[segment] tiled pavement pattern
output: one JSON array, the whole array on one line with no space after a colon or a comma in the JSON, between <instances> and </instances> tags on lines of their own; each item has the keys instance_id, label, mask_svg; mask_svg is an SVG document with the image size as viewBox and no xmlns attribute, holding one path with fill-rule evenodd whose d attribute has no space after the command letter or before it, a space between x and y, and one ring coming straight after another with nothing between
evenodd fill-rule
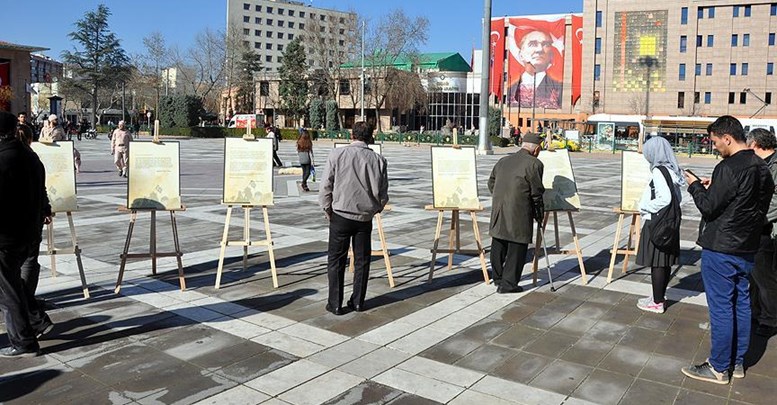
<instances>
[{"instance_id":1,"label":"tiled pavement pattern","mask_svg":"<svg viewBox=\"0 0 777 405\"><path fill-rule=\"evenodd\" d=\"M57 325L50 338L41 342L46 355L30 359L0 360L0 403L102 403L427 404L742 403L771 403L777 391L777 351L765 341L753 341L747 378L722 387L685 380L678 368L705 357L709 339L705 301L698 270L699 250L693 246L699 216L689 199L684 203L683 258L667 293L673 302L665 316L643 313L634 308L637 296L649 294L649 271L631 265L628 273L607 286L605 280L616 219L610 208L618 204L620 163L617 154L573 154L573 163L584 207L575 217L590 276L589 287L581 286L575 257L551 255L558 292L549 292L542 269L539 289L516 295L496 295L493 286L483 284L476 259L456 256L453 272L439 271L431 284L426 281L436 216L422 209L430 200L429 147L386 146L393 211L383 216L398 287L389 289L382 261L374 258L366 312L336 317L326 312L326 224L316 204L316 193L300 193L294 176L276 176L277 203L270 211L281 288L273 290L265 250L252 250L247 271L242 271L240 249L230 247L221 290L212 288L226 208L220 204L222 140L182 139L182 189L187 210L178 214L188 291L179 292L172 261L162 259L160 276L150 277L149 262L131 262L121 295L112 293L129 216L115 211L124 202L126 182L113 172L106 139L78 142L85 166L78 178L80 211L74 214L93 298L83 301L72 258L59 258L57 278L51 278L46 255L39 292L47 301ZM482 201L488 210L479 216L481 229L487 232L489 197L484 182L499 156L515 149L501 149L495 155L478 157ZM148 246L148 217L140 217L132 247L139 251ZM160 214L158 251L171 250L168 220ZM716 160L698 158L681 160L699 174L709 174ZM321 142L315 143L319 173L331 143ZM292 142L281 143L281 159L295 160ZM263 224L255 215L251 225L257 237L263 234ZM473 239L464 221L462 239L471 247ZM561 221L561 241L569 241L568 225ZM242 227L233 225L231 236L240 239ZM58 221L58 238L64 242L66 234ZM232 224L241 225L242 215L238 212ZM531 287L526 271L522 285Z\"/></svg>"}]
</instances>

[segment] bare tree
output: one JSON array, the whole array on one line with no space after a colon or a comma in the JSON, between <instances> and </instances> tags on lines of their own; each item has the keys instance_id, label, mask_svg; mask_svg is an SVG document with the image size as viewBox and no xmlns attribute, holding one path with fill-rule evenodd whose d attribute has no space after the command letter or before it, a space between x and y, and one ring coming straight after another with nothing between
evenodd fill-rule
<instances>
[{"instance_id":1,"label":"bare tree","mask_svg":"<svg viewBox=\"0 0 777 405\"><path fill-rule=\"evenodd\" d=\"M145 59L142 65L146 75L148 76L156 91L156 97L155 110L158 115L159 111L159 101L162 81L161 74L161 68L167 64L168 52L164 37L160 31L155 31L143 38L143 43L146 50Z\"/></svg>"},{"instance_id":2,"label":"bare tree","mask_svg":"<svg viewBox=\"0 0 777 405\"><path fill-rule=\"evenodd\" d=\"M224 77L226 49L225 36L223 32L207 28L196 35L194 43L189 49L182 51L176 47L170 48L170 61L177 69L178 74L184 87L184 94L196 95L203 100L203 105L210 111L218 110L220 93L224 85Z\"/></svg>"},{"instance_id":3,"label":"bare tree","mask_svg":"<svg viewBox=\"0 0 777 405\"><path fill-rule=\"evenodd\" d=\"M635 93L628 99L628 106L631 113L638 115L646 115L646 98L645 94Z\"/></svg>"}]
</instances>

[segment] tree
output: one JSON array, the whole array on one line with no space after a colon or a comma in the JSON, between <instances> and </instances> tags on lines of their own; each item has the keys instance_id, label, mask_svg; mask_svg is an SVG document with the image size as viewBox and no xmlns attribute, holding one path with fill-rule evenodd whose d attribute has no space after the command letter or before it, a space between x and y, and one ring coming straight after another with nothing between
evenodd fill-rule
<instances>
[{"instance_id":1,"label":"tree","mask_svg":"<svg viewBox=\"0 0 777 405\"><path fill-rule=\"evenodd\" d=\"M386 89L385 97L386 103L396 109L401 114L417 108L425 111L427 99L427 93L418 74L407 71L395 69L390 69L387 73L385 91Z\"/></svg>"},{"instance_id":2,"label":"tree","mask_svg":"<svg viewBox=\"0 0 777 405\"><path fill-rule=\"evenodd\" d=\"M237 111L254 113L256 108L255 103L256 84L255 79L256 73L262 70L261 60L261 56L248 48L241 56L238 66L239 73L237 83L238 90L236 107Z\"/></svg>"},{"instance_id":3,"label":"tree","mask_svg":"<svg viewBox=\"0 0 777 405\"><path fill-rule=\"evenodd\" d=\"M323 116L322 118L323 110L323 101L317 98L312 100L311 101L309 111L309 126L314 129L321 129L323 122Z\"/></svg>"},{"instance_id":4,"label":"tree","mask_svg":"<svg viewBox=\"0 0 777 405\"><path fill-rule=\"evenodd\" d=\"M130 72L130 60L121 46L120 40L109 29L108 18L111 14L106 5L100 4L95 11L88 11L83 18L75 23L76 29L67 36L77 44L72 51L66 51L62 53L63 62L72 73L72 77L63 79L65 87L90 95L92 108L91 121L93 128L96 123L96 116L98 108L98 93L103 89L115 87L128 79Z\"/></svg>"},{"instance_id":5,"label":"tree","mask_svg":"<svg viewBox=\"0 0 777 405\"><path fill-rule=\"evenodd\" d=\"M308 84L306 55L304 47L301 43L300 38L298 36L287 45L283 55L282 65L279 67L281 107L285 115L291 115L296 121L305 115L307 106L309 85Z\"/></svg>"},{"instance_id":6,"label":"tree","mask_svg":"<svg viewBox=\"0 0 777 405\"><path fill-rule=\"evenodd\" d=\"M220 93L224 86L226 49L225 34L220 31L215 31L207 28L196 35L194 44L189 48L183 51L176 47L170 48L170 61L175 66L183 88L182 93L198 96L202 99L206 109L210 111L217 111L220 103Z\"/></svg>"},{"instance_id":7,"label":"tree","mask_svg":"<svg viewBox=\"0 0 777 405\"><path fill-rule=\"evenodd\" d=\"M166 64L168 56L168 51L165 44L164 36L159 31L155 31L143 38L143 43L146 50L145 61L144 65L146 72L154 86L156 91L156 96L155 111L159 114L159 101L160 97L162 80L161 75L161 67Z\"/></svg>"},{"instance_id":8,"label":"tree","mask_svg":"<svg viewBox=\"0 0 777 405\"><path fill-rule=\"evenodd\" d=\"M326 127L327 131L335 131L339 129L338 114L338 106L336 100L329 100L325 103L326 115Z\"/></svg>"}]
</instances>

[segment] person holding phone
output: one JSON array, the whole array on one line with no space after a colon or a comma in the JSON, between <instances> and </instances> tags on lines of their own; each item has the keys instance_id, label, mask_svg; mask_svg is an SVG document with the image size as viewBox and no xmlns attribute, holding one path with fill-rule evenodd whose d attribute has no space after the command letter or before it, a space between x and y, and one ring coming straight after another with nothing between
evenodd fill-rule
<instances>
[{"instance_id":1,"label":"person holding phone","mask_svg":"<svg viewBox=\"0 0 777 405\"><path fill-rule=\"evenodd\" d=\"M651 267L652 296L638 300L637 307L645 311L656 313L664 313L666 307L665 294L670 277L670 268L679 262L680 249L679 222L668 216L680 214L680 206L682 198L681 189L686 183L671 146L667 140L662 137L654 137L645 142L643 149L643 156L650 163L652 179L645 189L639 204L639 209L644 222L641 228L640 244L636 260L637 265ZM658 221L666 221L671 237L668 241L654 242L655 227L659 225Z\"/></svg>"},{"instance_id":2,"label":"person holding phone","mask_svg":"<svg viewBox=\"0 0 777 405\"><path fill-rule=\"evenodd\" d=\"M760 238L775 185L766 163L747 147L744 130L740 122L732 116L721 116L707 128L713 146L723 159L715 168L711 179L700 179L686 170L686 181L690 184L688 190L701 214L702 220L697 244L702 247L701 272L710 316L711 346L708 361L681 369L684 375L694 379L720 384L728 384L731 377L744 378L744 357L749 345L751 322L751 313L749 289L749 276L754 266L755 254L759 250Z\"/></svg>"}]
</instances>

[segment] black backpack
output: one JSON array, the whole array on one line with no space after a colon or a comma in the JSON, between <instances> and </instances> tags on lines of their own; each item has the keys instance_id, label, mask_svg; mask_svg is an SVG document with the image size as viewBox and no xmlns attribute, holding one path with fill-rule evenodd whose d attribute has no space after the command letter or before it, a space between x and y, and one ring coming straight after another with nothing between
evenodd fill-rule
<instances>
[{"instance_id":1,"label":"black backpack","mask_svg":"<svg viewBox=\"0 0 777 405\"><path fill-rule=\"evenodd\" d=\"M650 241L660 250L664 251L676 249L679 245L679 231L682 218L682 214L680 204L680 197L676 195L677 191L672 181L667 168L663 166L658 166L668 185L671 193L671 200L670 204L660 210L656 214L652 215L650 223ZM652 197L655 197L653 184L651 181L651 189Z\"/></svg>"}]
</instances>

